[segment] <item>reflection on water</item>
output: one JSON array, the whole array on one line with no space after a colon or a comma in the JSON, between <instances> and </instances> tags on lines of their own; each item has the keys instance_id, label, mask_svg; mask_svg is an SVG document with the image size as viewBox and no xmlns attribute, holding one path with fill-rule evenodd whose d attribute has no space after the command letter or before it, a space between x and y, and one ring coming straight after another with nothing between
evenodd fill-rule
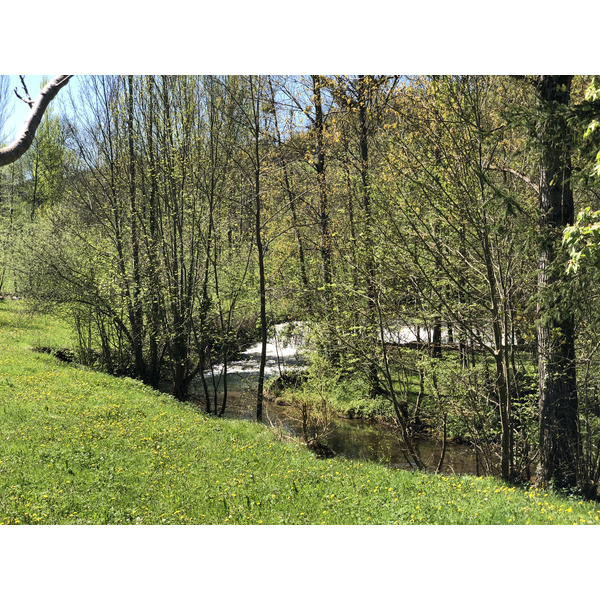
<instances>
[{"instance_id":1,"label":"reflection on water","mask_svg":"<svg viewBox=\"0 0 600 600\"><path fill-rule=\"evenodd\" d=\"M335 418L333 429L327 437L327 445L339 456L364 461L376 461L394 468L409 469L413 468L406 448L398 438L393 428L383 424L366 422L358 419ZM256 413L256 401L253 392L253 378L245 374L238 373L229 377L229 391L225 418L235 418L254 421ZM468 446L448 443L441 472L449 474L479 474L475 452ZM301 438L301 426L292 419L289 408L265 401L263 422L281 428L289 435ZM423 460L431 470L435 470L440 458L441 446L439 442L422 439L419 443L419 450Z\"/></svg>"},{"instance_id":2,"label":"reflection on water","mask_svg":"<svg viewBox=\"0 0 600 600\"><path fill-rule=\"evenodd\" d=\"M334 429L326 440L328 445L338 456L365 461L377 461L395 468L412 468L407 449L398 438L393 428L381 424L337 418ZM228 397L224 417L254 420L256 413L255 391L261 351L261 345L257 344L242 353L239 359L228 364ZM283 370L302 368L304 361L305 336L303 323L284 323L276 326L267 346L267 365L265 371L266 377L278 374ZM473 449L465 445L447 444L442 472L458 474L479 474L476 455ZM291 417L289 409L266 401L263 410L265 423L283 428L289 434L301 438L301 428ZM440 443L422 439L419 443L420 455L427 466L434 470L438 464L441 452ZM400 325L395 331L389 330L388 334L396 343L421 339L422 330ZM192 394L202 398L201 386L196 381L196 389L192 388ZM222 370L218 367L214 372L217 381ZM210 388L213 376L207 373Z\"/></svg>"}]
</instances>

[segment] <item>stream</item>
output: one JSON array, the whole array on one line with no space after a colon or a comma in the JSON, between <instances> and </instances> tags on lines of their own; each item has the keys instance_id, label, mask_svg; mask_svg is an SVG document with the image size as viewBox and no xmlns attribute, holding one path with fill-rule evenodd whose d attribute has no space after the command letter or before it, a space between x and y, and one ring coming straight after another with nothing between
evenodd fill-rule
<instances>
[{"instance_id":1,"label":"stream","mask_svg":"<svg viewBox=\"0 0 600 600\"><path fill-rule=\"evenodd\" d=\"M363 461L373 461L385 464L392 468L412 469L407 449L399 439L393 427L385 424L355 419L338 417L333 419L333 428L326 440L327 445L340 457ZM255 390L260 360L261 344L259 343L241 353L240 359L229 363L228 370L228 398L224 417L254 421L256 410ZM265 378L275 376L284 370L299 369L306 363L303 337L298 327L294 335L284 334L288 324L277 325L267 345L267 362L265 372ZM479 475L475 451L467 445L448 443L441 473ZM265 401L263 408L263 422L283 429L287 435L302 438L301 427L293 418L289 407ZM423 460L430 470L435 471L441 452L440 442L424 439L417 442ZM394 333L395 340L410 341L419 335L407 327ZM192 396L203 397L202 387L199 380L191 385ZM211 373L206 373L207 379L211 390ZM219 378L220 371L218 367L213 374ZM222 381L218 393L222 396Z\"/></svg>"}]
</instances>

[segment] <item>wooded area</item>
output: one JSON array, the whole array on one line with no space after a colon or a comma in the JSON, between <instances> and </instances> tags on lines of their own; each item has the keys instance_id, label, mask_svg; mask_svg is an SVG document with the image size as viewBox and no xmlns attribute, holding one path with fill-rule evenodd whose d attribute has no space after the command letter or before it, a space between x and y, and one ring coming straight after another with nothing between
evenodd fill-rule
<instances>
[{"instance_id":1,"label":"wooded area","mask_svg":"<svg viewBox=\"0 0 600 600\"><path fill-rule=\"evenodd\" d=\"M459 439L475 447L488 473L499 454L501 478L514 482L527 480L596 497L600 475L600 311L596 304L600 280L600 260L596 237L599 203L600 100L596 78L579 76L78 76L48 107L30 148L21 158L0 159L0 291L16 292L40 308L67 315L78 337L77 360L108 372L133 376L155 387L169 379L175 397L187 400L192 380L200 378L206 412L224 414L227 392L216 394L206 373L216 364L227 364L249 341L263 341L263 357L256 395L256 418L261 421L264 398L264 359L268 329L277 322L301 321L310 327L315 347L310 367L337 381L361 381L366 398L387 403L415 467L426 468L414 439L420 435ZM404 326L414 327L421 337L417 344L394 344L389 334Z\"/></svg>"}]
</instances>

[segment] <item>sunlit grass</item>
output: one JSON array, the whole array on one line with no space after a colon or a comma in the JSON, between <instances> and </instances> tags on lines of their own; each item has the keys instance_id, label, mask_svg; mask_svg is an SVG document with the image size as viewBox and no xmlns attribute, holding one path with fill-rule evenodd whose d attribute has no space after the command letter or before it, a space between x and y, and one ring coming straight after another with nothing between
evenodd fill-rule
<instances>
[{"instance_id":1,"label":"sunlit grass","mask_svg":"<svg viewBox=\"0 0 600 600\"><path fill-rule=\"evenodd\" d=\"M542 491L514 488L492 478L450 477L390 470L384 466L340 459L320 460L295 442L281 443L269 429L249 422L218 420L128 378L116 378L73 365L64 364L49 355L33 353L30 348L37 345L68 345L68 330L55 319L28 315L19 303L0 303L0 523L5 524L136 524L578 524L599 523L600 505L566 499Z\"/></svg>"}]
</instances>

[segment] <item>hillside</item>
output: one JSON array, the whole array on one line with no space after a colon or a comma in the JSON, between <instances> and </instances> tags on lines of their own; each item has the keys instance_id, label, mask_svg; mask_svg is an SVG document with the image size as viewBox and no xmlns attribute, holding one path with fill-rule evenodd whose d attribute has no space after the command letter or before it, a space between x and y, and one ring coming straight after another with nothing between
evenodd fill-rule
<instances>
[{"instance_id":1,"label":"hillside","mask_svg":"<svg viewBox=\"0 0 600 600\"><path fill-rule=\"evenodd\" d=\"M596 504L574 501L540 491L514 488L492 478L444 477L415 472L392 471L381 465L336 459L320 460L296 442L280 442L276 432L257 424L204 416L198 409L157 392L132 379L113 377L59 360L52 355L33 352L32 347L47 346L58 348L70 345L66 328L55 318L28 314L22 302L0 302L0 524L279 524L455 524L598 523L600 511Z\"/></svg>"}]
</instances>

